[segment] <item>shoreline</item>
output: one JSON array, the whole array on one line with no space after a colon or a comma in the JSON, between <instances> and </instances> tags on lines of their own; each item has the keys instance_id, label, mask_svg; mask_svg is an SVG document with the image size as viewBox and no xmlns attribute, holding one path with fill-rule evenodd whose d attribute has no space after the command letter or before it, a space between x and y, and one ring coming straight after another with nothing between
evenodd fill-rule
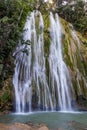
<instances>
[{"instance_id":1,"label":"shoreline","mask_svg":"<svg viewBox=\"0 0 87 130\"><path fill-rule=\"evenodd\" d=\"M34 124L30 122L29 123L25 124L27 123L18 123L10 124L0 123L0 129L3 130L15 130L13 129L18 130L49 130L49 129L46 125L42 124Z\"/></svg>"}]
</instances>

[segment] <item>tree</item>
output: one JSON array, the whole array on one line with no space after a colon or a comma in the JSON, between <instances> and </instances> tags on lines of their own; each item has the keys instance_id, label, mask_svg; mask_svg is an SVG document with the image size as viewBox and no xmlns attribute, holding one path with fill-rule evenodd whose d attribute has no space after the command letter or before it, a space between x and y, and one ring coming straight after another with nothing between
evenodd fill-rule
<instances>
[{"instance_id":1,"label":"tree","mask_svg":"<svg viewBox=\"0 0 87 130\"><path fill-rule=\"evenodd\" d=\"M57 9L57 11L61 17L62 17L66 20L74 25L75 29L79 31L83 34L87 24L87 15L84 8L85 4L83 1L80 0L76 0L78 1L74 1L76 2L72 4L67 3L66 5L60 5Z\"/></svg>"},{"instance_id":2,"label":"tree","mask_svg":"<svg viewBox=\"0 0 87 130\"><path fill-rule=\"evenodd\" d=\"M13 74L13 69L11 68L13 65L13 61L12 54L14 49L18 42L19 37L24 26L24 24L26 20L26 18L29 12L31 12L35 7L37 3L37 0L0 0L0 69L1 67L0 72L0 81L3 81L11 74ZM0 88L2 86L0 83ZM3 82L0 82L1 83Z\"/></svg>"}]
</instances>

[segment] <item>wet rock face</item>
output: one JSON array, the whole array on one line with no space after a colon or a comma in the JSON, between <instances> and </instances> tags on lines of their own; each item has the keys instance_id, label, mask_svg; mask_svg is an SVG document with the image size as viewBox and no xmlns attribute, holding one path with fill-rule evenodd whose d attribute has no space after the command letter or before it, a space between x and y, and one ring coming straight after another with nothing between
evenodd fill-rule
<instances>
[{"instance_id":1,"label":"wet rock face","mask_svg":"<svg viewBox=\"0 0 87 130\"><path fill-rule=\"evenodd\" d=\"M0 129L3 130L50 130L45 126L30 126L26 124L16 123L15 124L9 125L4 124L0 124Z\"/></svg>"},{"instance_id":2,"label":"wet rock face","mask_svg":"<svg viewBox=\"0 0 87 130\"><path fill-rule=\"evenodd\" d=\"M87 99L82 95L80 95L75 98L77 99L72 101L72 106L74 110L81 111L87 111Z\"/></svg>"}]
</instances>

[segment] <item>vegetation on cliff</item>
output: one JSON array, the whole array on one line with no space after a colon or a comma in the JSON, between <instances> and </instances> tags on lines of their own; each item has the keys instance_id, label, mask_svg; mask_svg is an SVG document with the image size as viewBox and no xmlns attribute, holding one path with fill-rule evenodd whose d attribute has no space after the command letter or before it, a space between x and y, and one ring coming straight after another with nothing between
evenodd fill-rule
<instances>
[{"instance_id":1,"label":"vegetation on cliff","mask_svg":"<svg viewBox=\"0 0 87 130\"><path fill-rule=\"evenodd\" d=\"M0 110L3 111L6 109L9 109L9 106L11 106L12 95L13 91L12 80L11 82L14 69L14 65L13 52L15 48L18 43L18 40L20 36L22 30L24 26L26 20L26 16L33 10L36 5L36 0L0 0Z\"/></svg>"},{"instance_id":2,"label":"vegetation on cliff","mask_svg":"<svg viewBox=\"0 0 87 130\"><path fill-rule=\"evenodd\" d=\"M84 9L85 4L81 1L77 1L75 4L71 5L73 4L60 5L56 7L56 10L49 8L49 5L41 1L37 2L37 0L14 0L16 1L10 0L0 0L0 90L1 88L0 95L0 100L2 104L0 104L0 108L4 110L4 104L8 103L6 102L11 102L12 97L11 93L12 91L11 86L12 88L12 83L9 81L8 81L9 77L11 81L11 79L13 74L14 65L13 52L18 42L18 40L21 35L20 35L25 23L27 15L33 10L35 9L39 9L42 12L44 20L45 28L44 30L45 34L44 39L45 37L45 56L48 56L49 46L50 41L49 36L49 21L48 19L49 11L58 12L60 17L62 17L61 21L63 24L65 29L63 41L64 45L64 50L65 56L64 58L67 64L73 72L73 69L75 72L75 64L73 65L74 62L69 58L71 58L69 52L72 45L69 43L73 43L71 41L70 27L72 27L66 22L67 20L69 22L73 24L76 30L80 31L80 33L78 33L78 36L84 46L80 50L82 55L82 59L78 59L81 57L77 55L79 54L78 50L74 53L73 51L76 51L73 49L72 51L73 55L73 59L76 55L78 60L75 62L78 62L78 66L79 70L84 67L85 71L87 70L87 66L86 61L87 63L87 57L85 52L87 49L86 50L87 44L87 35L86 37L87 30L86 26L87 22L87 15L85 10ZM73 83L75 87L76 91L76 95L77 93L77 86L75 80L75 75L72 74L73 79ZM83 87L82 91L85 91L83 85L84 87L83 79L78 82L81 82L82 80L82 87ZM81 33L86 36L85 38L81 36L83 35L79 34ZM5 84L6 82L9 82L9 84L7 83L7 87ZM83 65L79 66L80 63ZM81 69L82 74L83 72L83 70ZM83 75L86 76L87 78L87 75ZM65 21L62 19L65 19ZM10 92L9 90L10 88Z\"/></svg>"},{"instance_id":3,"label":"vegetation on cliff","mask_svg":"<svg viewBox=\"0 0 87 130\"><path fill-rule=\"evenodd\" d=\"M26 20L26 18L27 14L33 10L35 6L35 1L33 0L14 0L16 1L10 0L0 0L0 88L3 86L2 82L9 77L9 75L13 74L13 68L12 70L13 63L13 59L12 54L14 49L18 42L18 38L19 38L25 22Z\"/></svg>"},{"instance_id":4,"label":"vegetation on cliff","mask_svg":"<svg viewBox=\"0 0 87 130\"><path fill-rule=\"evenodd\" d=\"M87 12L86 7L87 4L85 3L81 0L76 0L76 2L75 3L71 2L73 3L68 3L65 5L59 5L61 6L57 7L57 11L61 17L65 19L67 21L73 24L73 25L77 31L81 32L81 33L86 35L87 29L87 25L86 27L87 23L87 15L86 10Z\"/></svg>"}]
</instances>

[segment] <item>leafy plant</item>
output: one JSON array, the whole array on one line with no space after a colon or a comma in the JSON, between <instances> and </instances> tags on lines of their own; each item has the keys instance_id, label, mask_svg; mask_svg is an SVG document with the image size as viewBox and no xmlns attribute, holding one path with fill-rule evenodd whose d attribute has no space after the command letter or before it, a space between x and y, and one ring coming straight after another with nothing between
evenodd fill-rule
<instances>
[{"instance_id":1,"label":"leafy plant","mask_svg":"<svg viewBox=\"0 0 87 130\"><path fill-rule=\"evenodd\" d=\"M85 31L87 27L86 28L87 22L87 16L86 12L84 8L85 7L85 3L81 0L77 0L72 4L73 3L68 3L65 5L60 5L57 9L57 11L61 17L62 17L66 20L74 25L75 29L79 31L83 34L84 34L84 30Z\"/></svg>"},{"instance_id":2,"label":"leafy plant","mask_svg":"<svg viewBox=\"0 0 87 130\"><path fill-rule=\"evenodd\" d=\"M7 76L13 73L14 72L8 70L12 70L13 63L12 56L14 54L12 54L15 48L18 43L18 40L23 29L26 19L27 15L34 9L37 4L37 0L0 0L0 62L1 66L3 64L2 72L0 74L0 81L4 81L4 80L9 77ZM26 44L29 45L30 43L30 41L27 41ZM0 86L2 86L1 83Z\"/></svg>"}]
</instances>

